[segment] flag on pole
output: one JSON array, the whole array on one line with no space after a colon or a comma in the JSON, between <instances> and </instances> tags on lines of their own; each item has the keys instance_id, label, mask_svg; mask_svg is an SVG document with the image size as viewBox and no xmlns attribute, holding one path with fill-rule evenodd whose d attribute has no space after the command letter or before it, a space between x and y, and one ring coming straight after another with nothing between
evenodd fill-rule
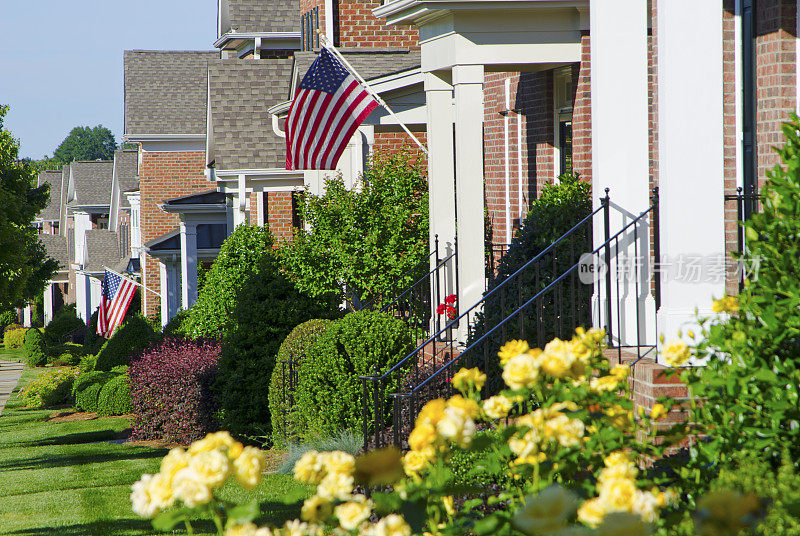
<instances>
[{"instance_id":1,"label":"flag on pole","mask_svg":"<svg viewBox=\"0 0 800 536\"><path fill-rule=\"evenodd\" d=\"M299 85L286 120L286 143L287 149L286 170L327 170L334 169L354 132L379 103L373 96L339 61L327 48L323 47Z\"/></svg>"},{"instance_id":2,"label":"flag on pole","mask_svg":"<svg viewBox=\"0 0 800 536\"><path fill-rule=\"evenodd\" d=\"M108 339L122 321L135 293L137 284L106 269L104 278L101 286L102 290L98 313L97 334Z\"/></svg>"}]
</instances>

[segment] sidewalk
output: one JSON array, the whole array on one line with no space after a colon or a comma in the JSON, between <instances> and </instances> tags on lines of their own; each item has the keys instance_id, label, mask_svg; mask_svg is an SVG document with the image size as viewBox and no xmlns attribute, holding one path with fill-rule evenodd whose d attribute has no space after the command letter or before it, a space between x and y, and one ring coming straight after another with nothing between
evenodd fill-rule
<instances>
[{"instance_id":1,"label":"sidewalk","mask_svg":"<svg viewBox=\"0 0 800 536\"><path fill-rule=\"evenodd\" d=\"M18 382L22 373L24 366L22 363L14 362L0 361L0 415L2 415L3 408L10 397Z\"/></svg>"}]
</instances>

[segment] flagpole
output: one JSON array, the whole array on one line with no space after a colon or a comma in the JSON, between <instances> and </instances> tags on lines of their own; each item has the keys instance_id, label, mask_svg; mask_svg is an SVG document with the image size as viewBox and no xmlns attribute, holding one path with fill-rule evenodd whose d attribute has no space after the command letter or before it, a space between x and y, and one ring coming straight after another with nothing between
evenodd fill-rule
<instances>
[{"instance_id":1,"label":"flagpole","mask_svg":"<svg viewBox=\"0 0 800 536\"><path fill-rule=\"evenodd\" d=\"M152 293L161 298L161 295L157 292L150 289L146 287L142 284L114 270L104 266L104 269L119 276L120 277L127 280L133 284L138 286L142 288L143 290L148 291Z\"/></svg>"},{"instance_id":2,"label":"flagpole","mask_svg":"<svg viewBox=\"0 0 800 536\"><path fill-rule=\"evenodd\" d=\"M328 41L324 33L317 29L318 36L323 45L334 53L344 64L350 72L365 88L376 100L397 122L402 129L408 134L424 153L428 157L428 150L403 122L397 115L372 87L358 73L347 60L330 41Z\"/></svg>"}]
</instances>

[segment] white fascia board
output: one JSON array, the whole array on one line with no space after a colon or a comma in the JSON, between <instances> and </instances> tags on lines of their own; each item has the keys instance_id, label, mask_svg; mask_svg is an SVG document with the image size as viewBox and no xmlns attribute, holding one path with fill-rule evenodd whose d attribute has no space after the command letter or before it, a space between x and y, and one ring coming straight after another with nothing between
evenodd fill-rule
<instances>
[{"instance_id":1,"label":"white fascia board","mask_svg":"<svg viewBox=\"0 0 800 536\"><path fill-rule=\"evenodd\" d=\"M590 0L393 0L373 10L373 14L378 18L386 19L388 25L400 25L419 24L442 16L455 11L510 10L546 8L563 8L567 7L584 8L588 7Z\"/></svg>"},{"instance_id":2,"label":"white fascia board","mask_svg":"<svg viewBox=\"0 0 800 536\"><path fill-rule=\"evenodd\" d=\"M94 214L108 214L110 211L110 205L76 205L67 208L71 208L73 214L79 213Z\"/></svg>"},{"instance_id":3,"label":"white fascia board","mask_svg":"<svg viewBox=\"0 0 800 536\"><path fill-rule=\"evenodd\" d=\"M205 141L206 134L190 134L127 134L122 137L124 141L133 143L156 142L195 141Z\"/></svg>"},{"instance_id":4,"label":"white fascia board","mask_svg":"<svg viewBox=\"0 0 800 536\"><path fill-rule=\"evenodd\" d=\"M248 179L260 177L267 178L291 178L295 176L303 177L303 171L292 170L288 170L280 168L268 168L264 169L252 169L230 170L216 170L217 181L237 181L239 175L245 175Z\"/></svg>"},{"instance_id":5,"label":"white fascia board","mask_svg":"<svg viewBox=\"0 0 800 536\"><path fill-rule=\"evenodd\" d=\"M418 84L423 84L424 78L421 68L416 68L411 70L386 76L369 81L370 87L380 94L386 92L408 87Z\"/></svg>"},{"instance_id":6,"label":"white fascia board","mask_svg":"<svg viewBox=\"0 0 800 536\"><path fill-rule=\"evenodd\" d=\"M262 41L274 40L300 40L301 36L301 32L228 32L220 37L213 45L216 48L224 48L229 42L237 40L254 40L261 37Z\"/></svg>"},{"instance_id":7,"label":"white fascia board","mask_svg":"<svg viewBox=\"0 0 800 536\"><path fill-rule=\"evenodd\" d=\"M204 214L216 214L221 212L224 213L227 211L227 204L191 204L169 205L163 204L158 206L163 212L181 214L185 213Z\"/></svg>"}]
</instances>

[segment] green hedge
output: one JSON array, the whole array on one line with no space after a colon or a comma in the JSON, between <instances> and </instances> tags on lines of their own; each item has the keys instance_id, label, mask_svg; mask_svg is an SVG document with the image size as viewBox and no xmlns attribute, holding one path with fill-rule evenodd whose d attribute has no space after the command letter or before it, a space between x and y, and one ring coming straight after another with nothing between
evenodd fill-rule
<instances>
[{"instance_id":1,"label":"green hedge","mask_svg":"<svg viewBox=\"0 0 800 536\"><path fill-rule=\"evenodd\" d=\"M176 338L190 338L189 328L188 323L190 311L185 310L181 310L165 325L162 331L162 336L165 338L169 337Z\"/></svg>"},{"instance_id":2,"label":"green hedge","mask_svg":"<svg viewBox=\"0 0 800 536\"><path fill-rule=\"evenodd\" d=\"M20 395L26 407L31 408L38 408L56 405L66 402L70 399L71 392L75 379L76 369L60 368L50 370L39 375L25 386L21 391Z\"/></svg>"},{"instance_id":3,"label":"green hedge","mask_svg":"<svg viewBox=\"0 0 800 536\"><path fill-rule=\"evenodd\" d=\"M105 383L99 393L98 400L98 413L101 415L123 415L131 412L131 400L129 379L127 373L116 376Z\"/></svg>"},{"instance_id":4,"label":"green hedge","mask_svg":"<svg viewBox=\"0 0 800 536\"><path fill-rule=\"evenodd\" d=\"M359 376L374 374L375 367L382 372L386 371L404 357L413 347L412 334L405 323L386 314L369 311L362 311L349 314L332 324L309 348L300 369L300 380L296 395L299 417L306 425L305 434L309 436L329 436L343 430L362 430L362 384ZM399 371L386 386L386 393L396 392L399 380L404 371ZM373 403L371 398L368 402L368 411L373 412Z\"/></svg>"},{"instance_id":5,"label":"green hedge","mask_svg":"<svg viewBox=\"0 0 800 536\"><path fill-rule=\"evenodd\" d=\"M76 316L75 310L73 306L66 306L55 314L52 320L44 329L44 334L48 345L60 345L64 336L74 331L82 328L86 330L86 326L82 320Z\"/></svg>"},{"instance_id":6,"label":"green hedge","mask_svg":"<svg viewBox=\"0 0 800 536\"><path fill-rule=\"evenodd\" d=\"M45 365L47 360L47 355L45 351L44 337L38 328L31 328L25 334L23 347L24 351L25 360L29 367L39 367Z\"/></svg>"},{"instance_id":7,"label":"green hedge","mask_svg":"<svg viewBox=\"0 0 800 536\"><path fill-rule=\"evenodd\" d=\"M73 388L73 394L76 408L88 412L98 412L98 401L101 389L108 381L119 375L111 372L95 371L92 372L80 374L75 381Z\"/></svg>"},{"instance_id":8,"label":"green hedge","mask_svg":"<svg viewBox=\"0 0 800 536\"><path fill-rule=\"evenodd\" d=\"M290 371L288 364L283 366L282 362L295 361L294 370L299 375L299 366L305 359L308 348L331 324L331 320L321 319L314 319L299 325L289 334L279 348L269 387L269 405L272 424L272 435L273 443L277 446L283 447L301 436L301 432L305 427L299 417L296 406L289 403L291 399L285 383L285 377Z\"/></svg>"},{"instance_id":9,"label":"green hedge","mask_svg":"<svg viewBox=\"0 0 800 536\"><path fill-rule=\"evenodd\" d=\"M4 347L7 349L18 349L22 348L24 343L26 332L28 331L27 328L8 329L4 334Z\"/></svg>"},{"instance_id":10,"label":"green hedge","mask_svg":"<svg viewBox=\"0 0 800 536\"><path fill-rule=\"evenodd\" d=\"M96 310L91 316L87 325L87 330L84 338L83 345L88 355L89 354L96 354L107 340L97 334L98 311Z\"/></svg>"},{"instance_id":11,"label":"green hedge","mask_svg":"<svg viewBox=\"0 0 800 536\"><path fill-rule=\"evenodd\" d=\"M120 327L115 330L110 339L105 342L98 353L95 368L97 370L109 370L116 366L129 364L131 356L147 348L158 336L152 325L142 316L137 314L127 319Z\"/></svg>"}]
</instances>

